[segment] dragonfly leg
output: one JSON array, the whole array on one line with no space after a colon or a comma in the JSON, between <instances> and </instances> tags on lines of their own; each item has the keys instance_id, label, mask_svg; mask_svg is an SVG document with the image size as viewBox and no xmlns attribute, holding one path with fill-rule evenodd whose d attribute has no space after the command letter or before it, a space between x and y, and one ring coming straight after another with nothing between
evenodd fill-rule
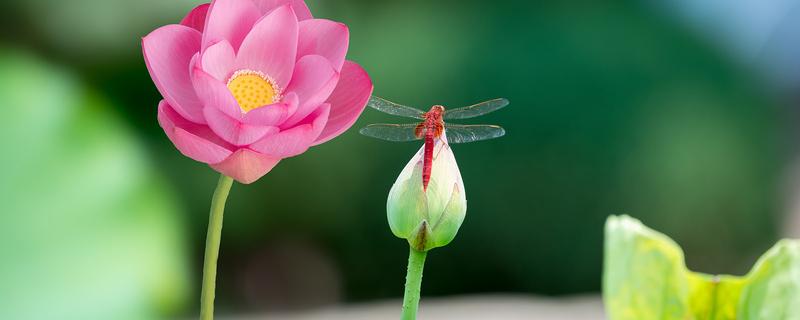
<instances>
[{"instance_id":1,"label":"dragonfly leg","mask_svg":"<svg viewBox=\"0 0 800 320\"><path fill-rule=\"evenodd\" d=\"M444 141L441 137L440 137L436 139L438 139L438 140L442 145L438 151L434 156L434 160L436 160L437 159L439 154L442 150L444 148L449 148L449 144Z\"/></svg>"}]
</instances>

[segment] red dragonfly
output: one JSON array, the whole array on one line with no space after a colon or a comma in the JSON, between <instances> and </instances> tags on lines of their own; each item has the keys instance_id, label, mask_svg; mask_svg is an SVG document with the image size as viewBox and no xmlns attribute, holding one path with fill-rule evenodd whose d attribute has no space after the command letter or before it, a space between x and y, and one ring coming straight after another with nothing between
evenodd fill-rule
<instances>
[{"instance_id":1,"label":"red dragonfly","mask_svg":"<svg viewBox=\"0 0 800 320\"><path fill-rule=\"evenodd\" d=\"M502 127L494 125L465 125L445 123L444 120L465 119L477 117L495 111L508 105L509 101L503 98L495 99L475 104L470 106L447 110L442 105L434 105L426 112L415 108L401 105L372 95L367 105L375 109L388 114L422 120L421 122L405 124L371 124L361 129L360 133L367 136L394 142L412 141L424 139L423 186L425 191L430 179L435 139L439 139L445 131L447 143L465 143L502 137L506 133Z\"/></svg>"}]
</instances>

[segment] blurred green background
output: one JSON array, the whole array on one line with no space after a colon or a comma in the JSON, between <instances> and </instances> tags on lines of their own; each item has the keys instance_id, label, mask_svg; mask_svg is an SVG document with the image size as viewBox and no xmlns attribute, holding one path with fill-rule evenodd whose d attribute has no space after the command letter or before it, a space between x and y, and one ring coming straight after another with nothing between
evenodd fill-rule
<instances>
[{"instance_id":1,"label":"blurred green background","mask_svg":"<svg viewBox=\"0 0 800 320\"><path fill-rule=\"evenodd\" d=\"M503 125L509 134L500 140L454 146L469 200L467 219L451 245L433 251L426 266L424 296L443 296L500 292L559 296L600 292L603 223L608 215L626 213L675 238L686 250L688 267L704 272L742 274L778 237L792 233L796 107L800 94L800 1L596 1L428 1L308 0L314 15L347 23L352 31L348 58L359 62L373 77L376 95L424 109L434 104L456 107L497 97L509 98L511 106L477 121ZM8 0L0 4L0 209L0 319L152 319L193 315L196 309L208 206L218 174L178 153L155 121L159 97L142 60L140 38L159 26L176 22L199 1L123 0ZM333 141L285 161L254 185L234 185L226 213L217 290L219 313L291 310L400 297L405 271L407 243L392 236L385 218L385 200L391 184L419 145L386 143L360 136L354 128ZM354 126L398 120L368 109Z\"/></svg>"}]
</instances>

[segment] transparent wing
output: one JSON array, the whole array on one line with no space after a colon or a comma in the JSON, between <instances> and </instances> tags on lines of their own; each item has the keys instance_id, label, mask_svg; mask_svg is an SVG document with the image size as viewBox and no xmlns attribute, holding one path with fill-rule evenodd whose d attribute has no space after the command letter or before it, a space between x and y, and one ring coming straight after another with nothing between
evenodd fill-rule
<instances>
[{"instance_id":1,"label":"transparent wing","mask_svg":"<svg viewBox=\"0 0 800 320\"><path fill-rule=\"evenodd\" d=\"M501 127L494 125L459 125L445 124L445 132L448 143L465 143L484 140L492 139L500 137L505 134L505 130Z\"/></svg>"},{"instance_id":2,"label":"transparent wing","mask_svg":"<svg viewBox=\"0 0 800 320\"><path fill-rule=\"evenodd\" d=\"M464 107L448 110L447 109L443 117L445 120L474 118L500 109L508 105L509 101L504 98L499 98Z\"/></svg>"},{"instance_id":3,"label":"transparent wing","mask_svg":"<svg viewBox=\"0 0 800 320\"><path fill-rule=\"evenodd\" d=\"M423 119L424 112L418 109L398 104L384 99L376 96L371 96L369 101L367 105L372 108L385 113L389 114L403 117L407 117L419 119Z\"/></svg>"},{"instance_id":4,"label":"transparent wing","mask_svg":"<svg viewBox=\"0 0 800 320\"><path fill-rule=\"evenodd\" d=\"M415 130L418 124L371 124L359 130L359 132L363 135L383 140L397 142L401 142L418 140L422 138L421 136L417 136Z\"/></svg>"}]
</instances>

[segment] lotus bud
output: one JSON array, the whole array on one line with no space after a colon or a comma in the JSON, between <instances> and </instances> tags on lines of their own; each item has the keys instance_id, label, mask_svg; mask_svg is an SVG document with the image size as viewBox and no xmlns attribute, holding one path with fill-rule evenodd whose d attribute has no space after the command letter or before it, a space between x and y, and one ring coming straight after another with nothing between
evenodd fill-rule
<instances>
[{"instance_id":1,"label":"lotus bud","mask_svg":"<svg viewBox=\"0 0 800 320\"><path fill-rule=\"evenodd\" d=\"M447 142L444 132L440 139L435 139L431 176L427 188L423 188L424 145L414 156L402 171L390 191L387 203L387 214L390 227L395 236L406 239L415 250L425 251L446 245L453 240L464 219L466 211L466 199L462 179L453 153Z\"/></svg>"}]
</instances>

